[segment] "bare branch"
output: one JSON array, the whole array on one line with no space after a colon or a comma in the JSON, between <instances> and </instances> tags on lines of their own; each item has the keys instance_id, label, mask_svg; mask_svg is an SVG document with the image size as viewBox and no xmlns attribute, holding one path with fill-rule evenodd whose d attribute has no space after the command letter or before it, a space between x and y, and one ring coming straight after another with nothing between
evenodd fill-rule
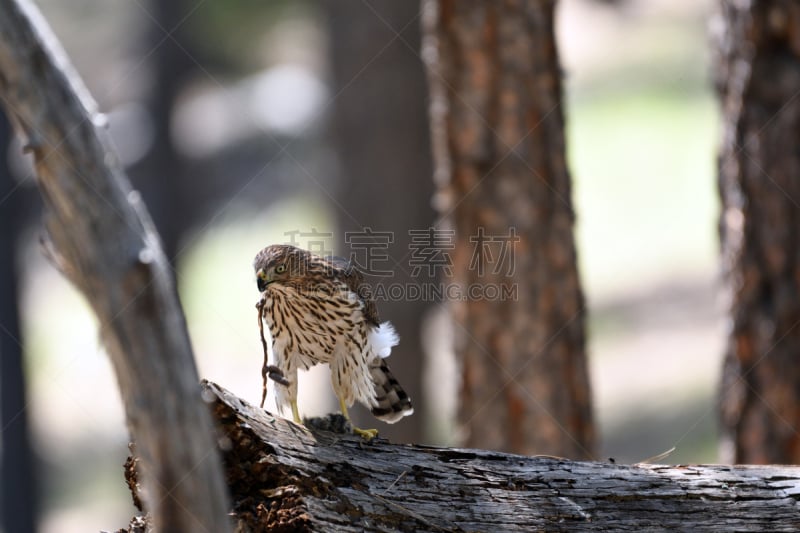
<instances>
[{"instance_id":1,"label":"bare branch","mask_svg":"<svg viewBox=\"0 0 800 533\"><path fill-rule=\"evenodd\" d=\"M137 192L132 191L104 129L104 120L39 11L28 0L0 0L0 97L7 112L26 139L26 147L34 155L40 189L48 211L46 227L62 269L87 298L99 319L102 337L109 351L123 396L129 427L141 456L146 504L159 531L228 531L227 499L207 405L203 404L183 313L177 299L171 269L164 256L158 237Z\"/></svg>"}]
</instances>

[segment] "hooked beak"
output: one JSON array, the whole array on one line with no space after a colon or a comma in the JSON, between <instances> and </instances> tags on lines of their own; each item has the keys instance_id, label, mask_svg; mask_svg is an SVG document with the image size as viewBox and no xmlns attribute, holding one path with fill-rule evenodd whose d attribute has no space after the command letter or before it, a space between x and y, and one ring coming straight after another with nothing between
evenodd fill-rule
<instances>
[{"instance_id":1,"label":"hooked beak","mask_svg":"<svg viewBox=\"0 0 800 533\"><path fill-rule=\"evenodd\" d=\"M269 277L264 270L259 270L257 273L257 287L260 292L264 292L266 289L268 284L272 281Z\"/></svg>"}]
</instances>

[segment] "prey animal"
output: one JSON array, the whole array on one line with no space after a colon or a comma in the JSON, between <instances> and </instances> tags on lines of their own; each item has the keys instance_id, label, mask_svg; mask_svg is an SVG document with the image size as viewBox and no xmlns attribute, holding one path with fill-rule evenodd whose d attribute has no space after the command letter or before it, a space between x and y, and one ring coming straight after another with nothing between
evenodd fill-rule
<instances>
[{"instance_id":1,"label":"prey animal","mask_svg":"<svg viewBox=\"0 0 800 533\"><path fill-rule=\"evenodd\" d=\"M265 384L267 375L287 384L276 386L277 405L283 411L289 408L296 423L301 423L297 403L297 371L323 363L330 364L332 385L344 417L349 421L348 408L358 401L370 409L375 417L389 423L394 423L413 413L412 401L390 371L386 360L399 338L390 322L380 322L376 306L362 274L349 262L336 258L324 258L290 245L272 245L260 251L253 262L261 298L258 303L260 327L265 321L271 335L275 367L264 365ZM353 431L367 439L373 439L379 431L353 427Z\"/></svg>"}]
</instances>

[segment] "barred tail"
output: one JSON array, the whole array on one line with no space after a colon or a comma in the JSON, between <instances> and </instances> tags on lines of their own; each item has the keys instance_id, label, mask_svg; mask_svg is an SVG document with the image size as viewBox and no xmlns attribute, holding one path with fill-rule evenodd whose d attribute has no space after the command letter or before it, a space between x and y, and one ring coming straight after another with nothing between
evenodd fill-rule
<instances>
[{"instance_id":1,"label":"barred tail","mask_svg":"<svg viewBox=\"0 0 800 533\"><path fill-rule=\"evenodd\" d=\"M375 393L375 404L371 411L376 418L388 423L395 423L405 416L413 415L413 408L410 398L394 377L384 359L378 357L369 365Z\"/></svg>"}]
</instances>

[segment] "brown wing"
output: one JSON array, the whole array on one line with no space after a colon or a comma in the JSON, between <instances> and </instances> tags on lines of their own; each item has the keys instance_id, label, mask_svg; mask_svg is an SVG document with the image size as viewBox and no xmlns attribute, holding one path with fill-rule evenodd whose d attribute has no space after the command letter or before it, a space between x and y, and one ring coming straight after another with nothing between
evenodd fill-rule
<instances>
[{"instance_id":1,"label":"brown wing","mask_svg":"<svg viewBox=\"0 0 800 533\"><path fill-rule=\"evenodd\" d=\"M325 257L325 261L331 264L335 270L336 274L347 286L350 290L357 294L364 304L364 315L368 322L376 326L380 325L380 321L376 305L373 296L371 287L365 280L363 275L352 262L340 257L330 257Z\"/></svg>"}]
</instances>

